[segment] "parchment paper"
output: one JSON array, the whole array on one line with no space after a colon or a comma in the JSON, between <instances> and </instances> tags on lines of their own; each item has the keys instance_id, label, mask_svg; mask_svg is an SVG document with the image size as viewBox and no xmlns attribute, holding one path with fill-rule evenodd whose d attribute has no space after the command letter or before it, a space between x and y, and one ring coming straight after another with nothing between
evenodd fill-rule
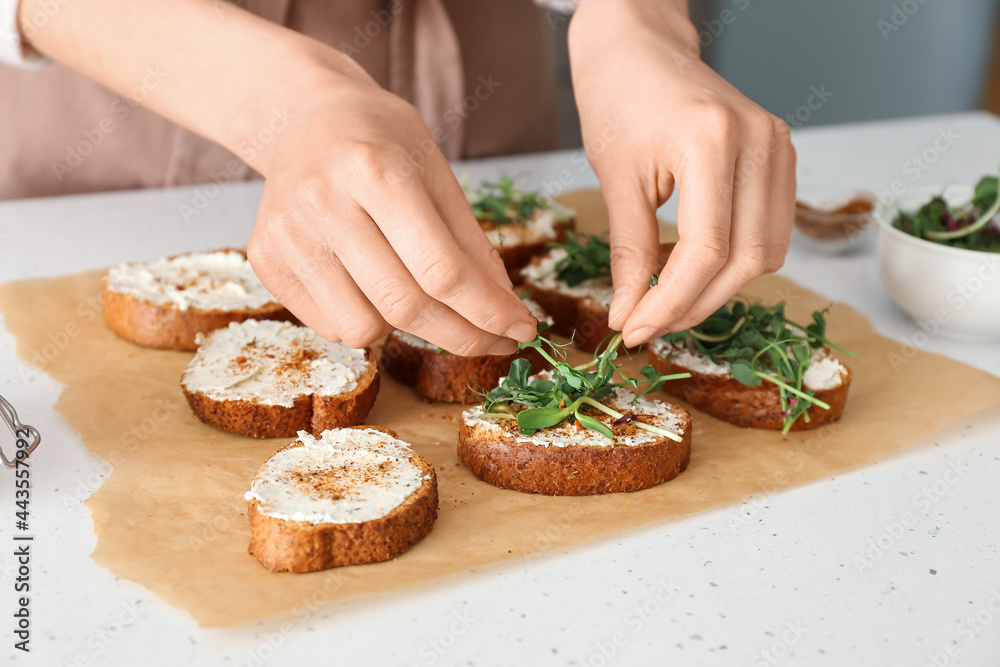
<instances>
[{"instance_id":1,"label":"parchment paper","mask_svg":"<svg viewBox=\"0 0 1000 667\"><path fill-rule=\"evenodd\" d=\"M789 434L738 429L695 411L691 467L674 481L639 493L577 498L544 497L497 489L477 480L457 460L455 445L461 406L428 403L386 376L369 422L394 429L437 467L441 498L439 519L430 536L395 561L308 574L271 574L246 553L250 532L243 495L257 467L289 439L255 440L204 426L189 413L178 380L192 353L149 350L121 340L104 327L99 305L101 271L60 278L0 285L0 310L22 358L67 385L55 407L91 451L114 467L109 479L88 499L98 540L93 558L115 574L142 584L169 603L187 611L203 626L235 626L341 599L411 586L482 565L575 545L624 530L802 484L871 463L1000 399L1000 379L938 355L919 352L878 336L863 316L844 304L836 304L829 316L831 338L859 353L857 359L842 358L854 369L854 383L843 421L814 432ZM788 301L790 315L804 320L829 301L784 279L769 276L744 291L767 302ZM578 210L584 229L606 229L606 213L598 193L577 191L563 200ZM35 456L58 457L59 442L46 441ZM641 358L627 364L634 372L646 362ZM678 545L663 544L665 554Z\"/></svg>"}]
</instances>

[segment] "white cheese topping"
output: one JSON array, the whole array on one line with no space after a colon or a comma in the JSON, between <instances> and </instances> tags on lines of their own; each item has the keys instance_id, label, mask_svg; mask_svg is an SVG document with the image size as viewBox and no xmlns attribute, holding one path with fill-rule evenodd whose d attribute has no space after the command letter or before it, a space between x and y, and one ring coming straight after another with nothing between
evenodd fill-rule
<instances>
[{"instance_id":1,"label":"white cheese topping","mask_svg":"<svg viewBox=\"0 0 1000 667\"><path fill-rule=\"evenodd\" d=\"M610 308L613 292L611 276L589 279L571 287L557 276L555 265L568 255L564 248L553 248L548 254L532 261L521 271L522 275L526 280L543 289L557 290L561 293L577 297L589 299L606 309Z\"/></svg>"},{"instance_id":2,"label":"white cheese topping","mask_svg":"<svg viewBox=\"0 0 1000 667\"><path fill-rule=\"evenodd\" d=\"M556 237L555 225L559 222L568 220L575 215L573 211L552 201L549 207L535 210L531 219L521 223L511 223L500 225L493 229L485 230L486 236L495 247L500 248L507 246L522 245L543 242L555 241Z\"/></svg>"},{"instance_id":3,"label":"white cheese topping","mask_svg":"<svg viewBox=\"0 0 1000 667\"><path fill-rule=\"evenodd\" d=\"M342 343L330 343L310 329L285 322L251 320L233 324L198 338L200 347L184 373L181 383L190 391L203 393L213 400L248 400L259 404L292 407L295 398L304 395L334 396L356 389L358 380L368 368L364 350L354 349Z\"/></svg>"},{"instance_id":4,"label":"white cheese topping","mask_svg":"<svg viewBox=\"0 0 1000 667\"><path fill-rule=\"evenodd\" d=\"M411 451L406 443L374 429L344 429L325 430L318 439L303 430L297 434L302 445L278 452L263 465L252 480L250 489L245 495L246 500L258 500L261 514L280 519L318 524L341 524L366 522L385 516L405 501L429 476L408 459Z\"/></svg>"},{"instance_id":5,"label":"white cheese topping","mask_svg":"<svg viewBox=\"0 0 1000 667\"><path fill-rule=\"evenodd\" d=\"M516 443L527 443L546 447L587 446L603 447L616 446L635 446L661 440L662 436L638 428L632 436L616 436L613 441L595 431L577 429L572 420L567 420L555 426L540 430L530 436L516 436ZM633 413L653 416L652 424L680 435L684 433L681 416L683 412L680 408L656 399L651 399L646 396L638 398L634 406L631 402L635 397L635 393L623 388L618 388L610 401L611 407L621 413ZM515 424L509 420L492 419L484 416L482 405L463 411L463 418L467 426L479 425L500 433L503 429L500 423ZM544 373L539 375L545 377Z\"/></svg>"},{"instance_id":6,"label":"white cheese topping","mask_svg":"<svg viewBox=\"0 0 1000 667\"><path fill-rule=\"evenodd\" d=\"M825 390L840 386L846 375L846 368L824 348L813 349L810 362L803 374L803 387L814 390ZM658 339L651 344L657 354L669 358L672 362L695 372L709 375L722 376L730 374L729 364L725 362L716 362L701 355L691 352L685 347Z\"/></svg>"},{"instance_id":7,"label":"white cheese topping","mask_svg":"<svg viewBox=\"0 0 1000 667\"><path fill-rule=\"evenodd\" d=\"M395 330L392 335L409 345L416 347L438 351L438 346L424 340L410 333L400 330ZM534 317L541 322L545 322L552 327L553 321L536 301L525 296L521 296L522 300Z\"/></svg>"},{"instance_id":8,"label":"white cheese topping","mask_svg":"<svg viewBox=\"0 0 1000 667\"><path fill-rule=\"evenodd\" d=\"M163 258L147 262L122 264L109 270L107 276L107 286L113 291L158 305L172 306L184 311L190 308L225 311L260 308L277 301L257 278L243 254L235 251L217 251L185 254L171 259Z\"/></svg>"}]
</instances>

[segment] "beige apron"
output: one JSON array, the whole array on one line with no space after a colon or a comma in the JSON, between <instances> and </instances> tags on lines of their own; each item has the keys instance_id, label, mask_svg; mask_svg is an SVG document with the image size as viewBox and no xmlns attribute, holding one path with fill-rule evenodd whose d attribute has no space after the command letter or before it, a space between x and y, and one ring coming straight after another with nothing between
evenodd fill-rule
<instances>
[{"instance_id":1,"label":"beige apron","mask_svg":"<svg viewBox=\"0 0 1000 667\"><path fill-rule=\"evenodd\" d=\"M555 149L556 89L551 27L531 0L322 0L244 0L242 8L331 45L356 59L381 85L416 105L449 159ZM229 178L244 179L255 175L227 150L188 132L56 64L37 70L22 70L0 64L0 200L110 190L204 183L228 170Z\"/></svg>"}]
</instances>

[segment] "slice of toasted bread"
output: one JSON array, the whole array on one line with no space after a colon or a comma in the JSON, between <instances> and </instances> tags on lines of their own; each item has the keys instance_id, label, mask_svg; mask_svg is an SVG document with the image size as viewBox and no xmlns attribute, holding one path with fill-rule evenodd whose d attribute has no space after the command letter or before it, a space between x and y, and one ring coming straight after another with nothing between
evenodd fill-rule
<instances>
[{"instance_id":1,"label":"slice of toasted bread","mask_svg":"<svg viewBox=\"0 0 1000 667\"><path fill-rule=\"evenodd\" d=\"M480 224L490 241L500 253L509 277L515 286L522 282L522 270L533 258L548 253L550 243L562 243L566 241L566 233L575 229L575 211L554 202L547 208L537 209L530 220L499 225L494 222L480 219Z\"/></svg>"},{"instance_id":2,"label":"slice of toasted bread","mask_svg":"<svg viewBox=\"0 0 1000 667\"><path fill-rule=\"evenodd\" d=\"M248 320L208 334L182 376L182 389L193 412L203 422L223 430L258 438L294 436L299 431L319 433L327 429L360 424L368 414L378 393L379 378L376 360L370 350L356 350L342 343L329 343L310 329L285 322Z\"/></svg>"},{"instance_id":3,"label":"slice of toasted bread","mask_svg":"<svg viewBox=\"0 0 1000 667\"><path fill-rule=\"evenodd\" d=\"M389 334L383 345L380 360L383 369L399 382L413 387L420 394L436 401L471 404L481 400L479 390L495 387L503 376L507 375L512 361L520 356L527 358L535 372L543 369L547 363L533 350L527 350L514 355L465 357L450 354L410 334L398 330Z\"/></svg>"},{"instance_id":4,"label":"slice of toasted bread","mask_svg":"<svg viewBox=\"0 0 1000 667\"><path fill-rule=\"evenodd\" d=\"M552 331L560 335L573 338L574 347L592 353L612 332L609 326L609 311L613 295L613 288L610 276L589 279L571 287L556 274L556 264L567 255L563 248L553 248L543 256L534 258L522 271L523 285L533 299L541 305L554 321ZM664 265L675 244L669 243L660 246L660 263Z\"/></svg>"},{"instance_id":5,"label":"slice of toasted bread","mask_svg":"<svg viewBox=\"0 0 1000 667\"><path fill-rule=\"evenodd\" d=\"M196 336L248 319L266 319L295 321L293 316L270 295L254 274L243 251L224 249L210 252L194 252L147 262L124 264L109 269L103 280L103 313L108 328L121 337L144 346L161 349L192 350L197 349Z\"/></svg>"},{"instance_id":6,"label":"slice of toasted bread","mask_svg":"<svg viewBox=\"0 0 1000 667\"><path fill-rule=\"evenodd\" d=\"M660 374L691 373L691 378L667 381L664 385L663 390L684 400L697 409L739 427L770 430L783 430L784 426L779 390L773 383L765 382L758 386L747 386L735 379L726 367L658 339L649 346L650 363ZM804 377L804 388L814 390L816 398L829 404L829 411L813 404L807 411L809 422L801 417L794 422L790 430L794 431L809 430L839 420L844 411L852 379L852 371L832 357L828 347L814 353L811 368L825 372L811 375L808 371Z\"/></svg>"},{"instance_id":7,"label":"slice of toasted bread","mask_svg":"<svg viewBox=\"0 0 1000 667\"><path fill-rule=\"evenodd\" d=\"M397 330L387 336L380 357L381 367L398 381L414 388L419 394L434 400L470 404L481 400L480 390L489 390L496 386L502 377L506 376L514 359L521 357L528 359L534 372L538 372L549 365L533 348L510 355L499 356L495 355L464 357L451 354L411 334ZM551 325L552 321L538 304L526 298L525 303L537 319Z\"/></svg>"},{"instance_id":8,"label":"slice of toasted bread","mask_svg":"<svg viewBox=\"0 0 1000 667\"><path fill-rule=\"evenodd\" d=\"M298 440L272 454L257 472L246 495L251 531L250 554L271 571L308 572L335 567L384 561L403 554L431 531L437 515L438 495L435 470L429 462L396 437L392 431L368 427L325 430L318 438L300 431Z\"/></svg>"},{"instance_id":9,"label":"slice of toasted bread","mask_svg":"<svg viewBox=\"0 0 1000 667\"><path fill-rule=\"evenodd\" d=\"M459 434L458 455L477 477L495 486L529 493L575 496L638 491L671 480L685 470L690 460L691 432L690 415L682 408L645 397L638 398L636 405L630 404L635 394L621 387L603 402L621 412L635 415L638 420L669 430L682 437L680 442L643 430L630 423L615 425L607 414L590 408L586 413L610 425L615 435L613 441L595 431L578 429L571 421L540 430L529 436L521 436L515 420L485 417L480 406L464 412Z\"/></svg>"}]
</instances>

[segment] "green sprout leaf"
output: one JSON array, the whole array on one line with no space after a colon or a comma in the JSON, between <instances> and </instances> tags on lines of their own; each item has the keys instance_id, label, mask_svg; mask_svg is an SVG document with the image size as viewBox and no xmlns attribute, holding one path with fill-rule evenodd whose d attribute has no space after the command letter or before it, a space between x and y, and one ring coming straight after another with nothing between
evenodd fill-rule
<instances>
[{"instance_id":1,"label":"green sprout leaf","mask_svg":"<svg viewBox=\"0 0 1000 667\"><path fill-rule=\"evenodd\" d=\"M583 426L588 429L593 430L601 434L610 439L613 439L614 434L611 428L604 423L597 419L588 415L584 414L577 410L574 414L577 420Z\"/></svg>"},{"instance_id":2,"label":"green sprout leaf","mask_svg":"<svg viewBox=\"0 0 1000 667\"><path fill-rule=\"evenodd\" d=\"M730 371L734 378L741 383L748 386L759 386L762 382L761 378L748 361L744 360L731 361Z\"/></svg>"},{"instance_id":3,"label":"green sprout leaf","mask_svg":"<svg viewBox=\"0 0 1000 667\"><path fill-rule=\"evenodd\" d=\"M550 204L546 201L541 194L522 192L515 188L512 179L504 174L497 182L483 181L478 188L466 192L474 215L478 220L491 222L499 226L511 224L523 224L532 218L537 210L550 208Z\"/></svg>"},{"instance_id":4,"label":"green sprout leaf","mask_svg":"<svg viewBox=\"0 0 1000 667\"><path fill-rule=\"evenodd\" d=\"M811 323L805 328L786 318L784 302L768 307L760 303L751 304L738 300L719 309L701 324L686 331L668 334L662 339L678 348L688 349L718 364L728 364L732 376L740 383L749 386L760 386L765 382L779 386L784 428L786 433L798 419L809 420L808 409L813 406L829 410L829 404L815 398L815 392L803 388L803 376L812 361L813 349L829 346L848 354L855 354L827 339L826 310L813 312Z\"/></svg>"},{"instance_id":5,"label":"green sprout leaf","mask_svg":"<svg viewBox=\"0 0 1000 667\"><path fill-rule=\"evenodd\" d=\"M1000 253L1000 225L994 222L1000 212L1000 200L997 176L985 176L974 186L974 195L968 204L953 207L940 195L933 197L915 212L898 211L893 222L894 227L912 236L953 247L987 252Z\"/></svg>"},{"instance_id":6,"label":"green sprout leaf","mask_svg":"<svg viewBox=\"0 0 1000 667\"><path fill-rule=\"evenodd\" d=\"M575 368L565 361L565 346L554 343L538 333L535 340L524 346L533 348L553 365L552 378L548 379L530 376L530 362L524 359L516 359L511 365L511 369L499 386L487 392L481 392L485 416L501 419L516 419L521 433L525 435L559 424L571 415L584 427L613 439L613 430L606 424L580 411L584 405L604 412L617 420L626 416L598 401L621 387L638 388L641 381L651 383L639 396L659 388L666 380L690 377L690 373L662 376L649 365L642 370L643 380L625 376L616 361L622 341L620 332L613 334L600 346L592 361ZM681 437L665 429L634 421L636 427L678 441Z\"/></svg>"},{"instance_id":7,"label":"green sprout leaf","mask_svg":"<svg viewBox=\"0 0 1000 667\"><path fill-rule=\"evenodd\" d=\"M562 244L549 244L554 247L561 247L566 251L567 255L556 263L555 270L558 277L569 285L574 286L591 279L609 277L611 271L610 244L597 236L579 236L572 232L567 232L567 241Z\"/></svg>"},{"instance_id":8,"label":"green sprout leaf","mask_svg":"<svg viewBox=\"0 0 1000 667\"><path fill-rule=\"evenodd\" d=\"M534 408L526 409L518 413L517 418L518 424L522 434L526 435L530 435L538 430L553 426L559 423L569 416L572 411L567 408L538 407Z\"/></svg>"}]
</instances>

